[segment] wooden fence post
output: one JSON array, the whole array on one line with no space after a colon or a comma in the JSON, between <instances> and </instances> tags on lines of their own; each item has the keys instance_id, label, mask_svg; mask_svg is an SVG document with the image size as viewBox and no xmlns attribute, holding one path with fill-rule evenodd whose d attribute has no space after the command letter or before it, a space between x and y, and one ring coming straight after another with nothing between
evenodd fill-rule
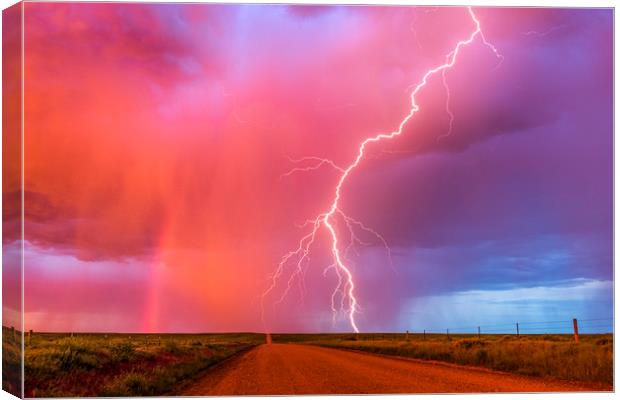
<instances>
[{"instance_id":1,"label":"wooden fence post","mask_svg":"<svg viewBox=\"0 0 620 400\"><path fill-rule=\"evenodd\" d=\"M12 325L11 330L13 341L13 342L17 342L16 338L16 334L15 329Z\"/></svg>"},{"instance_id":2,"label":"wooden fence post","mask_svg":"<svg viewBox=\"0 0 620 400\"><path fill-rule=\"evenodd\" d=\"M451 340L449 332L449 329L446 329L447 339L450 340Z\"/></svg>"},{"instance_id":3,"label":"wooden fence post","mask_svg":"<svg viewBox=\"0 0 620 400\"><path fill-rule=\"evenodd\" d=\"M520 324L516 323L516 327L517 337L519 337L519 325Z\"/></svg>"},{"instance_id":4,"label":"wooden fence post","mask_svg":"<svg viewBox=\"0 0 620 400\"><path fill-rule=\"evenodd\" d=\"M405 340L408 341L409 341L409 332L408 330L406 331Z\"/></svg>"},{"instance_id":5,"label":"wooden fence post","mask_svg":"<svg viewBox=\"0 0 620 400\"><path fill-rule=\"evenodd\" d=\"M423 340L427 339L426 338L426 332L424 329L423 334Z\"/></svg>"},{"instance_id":6,"label":"wooden fence post","mask_svg":"<svg viewBox=\"0 0 620 400\"><path fill-rule=\"evenodd\" d=\"M31 329L29 330L28 339L28 345L31 345L32 336L33 330Z\"/></svg>"},{"instance_id":7,"label":"wooden fence post","mask_svg":"<svg viewBox=\"0 0 620 400\"><path fill-rule=\"evenodd\" d=\"M573 318L573 319L574 339L576 343L579 343L578 324L577 319L575 318Z\"/></svg>"},{"instance_id":8,"label":"wooden fence post","mask_svg":"<svg viewBox=\"0 0 620 400\"><path fill-rule=\"evenodd\" d=\"M478 326L478 339L482 338L481 337L480 326Z\"/></svg>"}]
</instances>

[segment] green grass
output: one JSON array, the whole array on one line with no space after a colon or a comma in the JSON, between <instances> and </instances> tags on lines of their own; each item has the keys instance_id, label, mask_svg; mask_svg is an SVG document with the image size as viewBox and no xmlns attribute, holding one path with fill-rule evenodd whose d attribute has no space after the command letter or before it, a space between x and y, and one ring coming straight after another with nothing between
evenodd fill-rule
<instances>
[{"instance_id":1,"label":"green grass","mask_svg":"<svg viewBox=\"0 0 620 400\"><path fill-rule=\"evenodd\" d=\"M164 335L128 334L68 334L34 333L30 342L26 337L25 356L25 392L27 397L126 396L148 396L172 394L185 383L195 378L214 364L265 341L264 335L252 334L168 334Z\"/></svg>"},{"instance_id":2,"label":"green grass","mask_svg":"<svg viewBox=\"0 0 620 400\"><path fill-rule=\"evenodd\" d=\"M274 342L300 342L329 347L355 350L425 360L432 360L465 365L478 366L500 371L532 376L547 377L594 383L609 387L613 386L613 334L591 335L580 335L580 343L575 343L572 335L491 335L482 335L480 339L475 335L451 335L449 340L446 335L430 334L410 334L407 340L404 334L365 334L355 335L347 334L287 335L273 335Z\"/></svg>"}]
</instances>

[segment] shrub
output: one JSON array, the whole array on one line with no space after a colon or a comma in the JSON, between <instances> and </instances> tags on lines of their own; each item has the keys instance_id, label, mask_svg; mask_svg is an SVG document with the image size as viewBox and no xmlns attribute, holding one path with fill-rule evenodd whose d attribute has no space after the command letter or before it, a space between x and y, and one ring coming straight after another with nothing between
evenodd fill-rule
<instances>
[{"instance_id":1,"label":"shrub","mask_svg":"<svg viewBox=\"0 0 620 400\"><path fill-rule=\"evenodd\" d=\"M607 338L602 338L597 340L596 340L595 344L601 346L605 345L610 344L612 343L611 339Z\"/></svg>"},{"instance_id":2,"label":"shrub","mask_svg":"<svg viewBox=\"0 0 620 400\"><path fill-rule=\"evenodd\" d=\"M179 354L183 352L177 342L168 340L164 344L164 350L172 354Z\"/></svg>"},{"instance_id":3,"label":"shrub","mask_svg":"<svg viewBox=\"0 0 620 400\"><path fill-rule=\"evenodd\" d=\"M479 349L475 354L475 360L476 364L482 365L486 364L486 363L488 359L488 355L487 351L483 349Z\"/></svg>"},{"instance_id":4,"label":"shrub","mask_svg":"<svg viewBox=\"0 0 620 400\"><path fill-rule=\"evenodd\" d=\"M135 353L134 347L131 343L127 342L114 343L116 344L111 346L110 350L113 355L115 360L123 362L130 360Z\"/></svg>"},{"instance_id":5,"label":"shrub","mask_svg":"<svg viewBox=\"0 0 620 400\"><path fill-rule=\"evenodd\" d=\"M466 349L469 349L473 347L480 347L484 346L488 343L487 342L477 339L463 339L454 343L454 346Z\"/></svg>"},{"instance_id":6,"label":"shrub","mask_svg":"<svg viewBox=\"0 0 620 400\"><path fill-rule=\"evenodd\" d=\"M94 353L85 347L80 345L68 345L62 350L53 354L53 359L55 358L58 365L61 369L93 369L99 365L97 354Z\"/></svg>"},{"instance_id":7,"label":"shrub","mask_svg":"<svg viewBox=\"0 0 620 400\"><path fill-rule=\"evenodd\" d=\"M102 395L110 397L115 396L139 396L151 394L152 388L146 375L140 373L132 372L117 379L103 389Z\"/></svg>"}]
</instances>

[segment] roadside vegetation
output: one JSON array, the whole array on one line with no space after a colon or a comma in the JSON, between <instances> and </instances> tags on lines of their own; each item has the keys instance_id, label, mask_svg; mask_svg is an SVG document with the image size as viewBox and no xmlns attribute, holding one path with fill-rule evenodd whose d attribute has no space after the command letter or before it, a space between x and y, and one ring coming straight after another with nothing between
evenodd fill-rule
<instances>
[{"instance_id":1,"label":"roadside vegetation","mask_svg":"<svg viewBox=\"0 0 620 400\"><path fill-rule=\"evenodd\" d=\"M31 339L25 338L25 397L153 396L172 394L187 382L197 378L211 366L231 356L264 342L264 335L252 334L177 334L157 335L135 334L58 334L34 333Z\"/></svg>"},{"instance_id":2,"label":"roadside vegetation","mask_svg":"<svg viewBox=\"0 0 620 400\"><path fill-rule=\"evenodd\" d=\"M3 327L2 334L2 389L18 397L21 397L21 333L13 330L7 327Z\"/></svg>"},{"instance_id":3,"label":"roadside vegetation","mask_svg":"<svg viewBox=\"0 0 620 400\"><path fill-rule=\"evenodd\" d=\"M376 334L292 335L273 335L274 342L300 342L328 347L362 351L409 358L428 360L483 367L494 370L531 376L555 378L601 384L603 389L613 387L613 334L580 335L580 343L575 343L572 335L547 334L543 335L483 335L479 338L475 335L453 335L419 334Z\"/></svg>"}]
</instances>

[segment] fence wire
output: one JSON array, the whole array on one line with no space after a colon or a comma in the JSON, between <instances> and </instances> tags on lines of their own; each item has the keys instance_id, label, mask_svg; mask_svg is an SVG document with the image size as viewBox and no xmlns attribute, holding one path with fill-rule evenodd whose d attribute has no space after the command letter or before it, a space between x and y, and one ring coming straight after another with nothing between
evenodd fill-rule
<instances>
[{"instance_id":1,"label":"fence wire","mask_svg":"<svg viewBox=\"0 0 620 400\"><path fill-rule=\"evenodd\" d=\"M565 320L541 321L532 321L508 323L488 324L473 326L466 326L441 328L433 327L429 329L412 329L407 332L411 333L440 334L448 335L453 334L529 334L543 334L547 333L564 334L571 334L574 332L573 319ZM614 318L591 318L587 319L576 319L579 333L589 334L600 333L613 333L614 323Z\"/></svg>"}]
</instances>

